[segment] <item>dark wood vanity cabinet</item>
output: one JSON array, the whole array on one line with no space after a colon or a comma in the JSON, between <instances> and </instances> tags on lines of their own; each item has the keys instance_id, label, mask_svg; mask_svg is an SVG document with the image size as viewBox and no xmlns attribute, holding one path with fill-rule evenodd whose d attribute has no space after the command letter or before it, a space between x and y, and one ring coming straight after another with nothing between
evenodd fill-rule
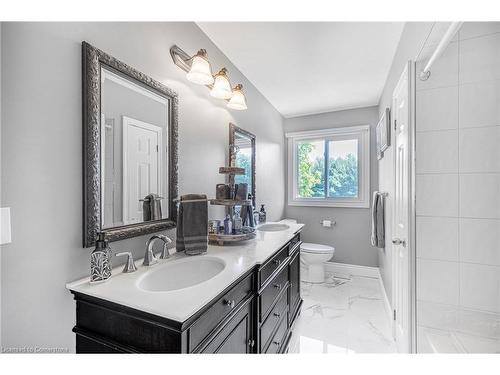
<instances>
[{"instance_id":1,"label":"dark wood vanity cabinet","mask_svg":"<svg viewBox=\"0 0 500 375\"><path fill-rule=\"evenodd\" d=\"M294 238L272 256L264 263L246 273L192 317L182 323L79 293L73 292L76 302L76 325L73 329L76 335L76 353L282 353L286 352L295 320L299 314L302 301L300 295L300 238L298 233Z\"/></svg>"}]
</instances>

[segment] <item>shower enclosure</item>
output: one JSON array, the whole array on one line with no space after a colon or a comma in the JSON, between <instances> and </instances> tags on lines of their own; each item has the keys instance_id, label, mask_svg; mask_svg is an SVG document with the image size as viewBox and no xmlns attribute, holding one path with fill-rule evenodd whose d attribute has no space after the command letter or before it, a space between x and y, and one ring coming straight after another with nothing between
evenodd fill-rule
<instances>
[{"instance_id":1,"label":"shower enclosure","mask_svg":"<svg viewBox=\"0 0 500 375\"><path fill-rule=\"evenodd\" d=\"M415 309L416 349L418 353L500 353L500 23L467 22L462 24L442 53L433 63L428 78L419 74L428 63L441 38L437 38L439 23L432 31L417 60L416 69L415 117L416 147L415 157L416 235Z\"/></svg>"}]
</instances>

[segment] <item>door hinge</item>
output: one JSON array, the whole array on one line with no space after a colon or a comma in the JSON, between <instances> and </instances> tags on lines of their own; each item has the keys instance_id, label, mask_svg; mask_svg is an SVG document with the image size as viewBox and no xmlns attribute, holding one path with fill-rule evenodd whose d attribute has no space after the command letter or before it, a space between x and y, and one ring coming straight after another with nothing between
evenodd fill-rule
<instances>
[{"instance_id":1,"label":"door hinge","mask_svg":"<svg viewBox=\"0 0 500 375\"><path fill-rule=\"evenodd\" d=\"M156 151L159 152L159 145L156 145Z\"/></svg>"},{"instance_id":2,"label":"door hinge","mask_svg":"<svg viewBox=\"0 0 500 375\"><path fill-rule=\"evenodd\" d=\"M393 320L396 321L396 311L394 308L393 313Z\"/></svg>"},{"instance_id":3,"label":"door hinge","mask_svg":"<svg viewBox=\"0 0 500 375\"><path fill-rule=\"evenodd\" d=\"M397 128L397 121L395 118L394 123L394 130L398 129Z\"/></svg>"}]
</instances>

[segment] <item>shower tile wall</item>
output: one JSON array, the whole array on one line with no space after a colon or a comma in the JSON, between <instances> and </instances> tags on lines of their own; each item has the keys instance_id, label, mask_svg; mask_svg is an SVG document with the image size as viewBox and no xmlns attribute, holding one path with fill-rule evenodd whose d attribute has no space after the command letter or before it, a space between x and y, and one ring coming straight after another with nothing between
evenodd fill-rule
<instances>
[{"instance_id":1,"label":"shower tile wall","mask_svg":"<svg viewBox=\"0 0 500 375\"><path fill-rule=\"evenodd\" d=\"M453 41L431 69L431 77L426 81L417 80L416 139L417 284L417 351L422 352L500 352L500 23L465 23ZM426 46L422 53L427 54L436 46Z\"/></svg>"}]
</instances>

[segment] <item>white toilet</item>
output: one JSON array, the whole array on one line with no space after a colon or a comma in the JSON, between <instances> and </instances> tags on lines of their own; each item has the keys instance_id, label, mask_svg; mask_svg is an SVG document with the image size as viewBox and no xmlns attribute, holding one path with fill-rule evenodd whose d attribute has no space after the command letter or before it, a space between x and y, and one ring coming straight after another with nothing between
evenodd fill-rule
<instances>
[{"instance_id":1,"label":"white toilet","mask_svg":"<svg viewBox=\"0 0 500 375\"><path fill-rule=\"evenodd\" d=\"M308 243L302 243L300 251L301 261L304 266L301 273L301 277L302 281L313 283L321 283L325 282L325 263L332 258L335 250L334 247L320 244Z\"/></svg>"}]
</instances>

